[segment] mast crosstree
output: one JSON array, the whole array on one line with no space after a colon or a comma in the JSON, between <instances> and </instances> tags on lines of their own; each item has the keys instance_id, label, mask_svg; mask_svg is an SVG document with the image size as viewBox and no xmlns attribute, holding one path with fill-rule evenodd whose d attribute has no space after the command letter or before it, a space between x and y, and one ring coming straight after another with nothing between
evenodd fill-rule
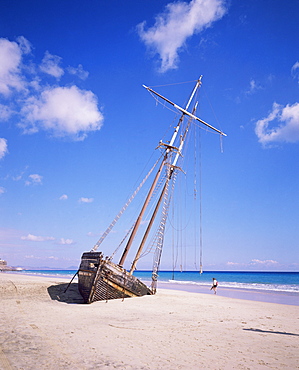
<instances>
[{"instance_id":1,"label":"mast crosstree","mask_svg":"<svg viewBox=\"0 0 299 370\"><path fill-rule=\"evenodd\" d=\"M215 131L224 136L228 136L225 133L209 124L193 114L187 111L188 107L185 108L185 109L174 103L160 94L156 92L152 89L151 88L146 86L147 85L143 85L144 88L161 98L170 104L183 113L183 115L187 115L194 119L198 121ZM201 83L201 79L202 77L201 75L197 83L199 83L199 84L196 88L196 90ZM194 96L192 96L191 101L193 97Z\"/></svg>"}]
</instances>

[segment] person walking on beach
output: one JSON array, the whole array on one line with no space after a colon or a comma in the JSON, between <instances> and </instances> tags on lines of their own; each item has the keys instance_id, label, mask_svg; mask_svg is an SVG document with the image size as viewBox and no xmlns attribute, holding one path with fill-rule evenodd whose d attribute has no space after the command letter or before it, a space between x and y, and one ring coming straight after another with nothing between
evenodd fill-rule
<instances>
[{"instance_id":1,"label":"person walking on beach","mask_svg":"<svg viewBox=\"0 0 299 370\"><path fill-rule=\"evenodd\" d=\"M214 278L212 279L213 283L212 286L210 290L214 290L214 294L216 294L216 292L218 284L217 280Z\"/></svg>"}]
</instances>

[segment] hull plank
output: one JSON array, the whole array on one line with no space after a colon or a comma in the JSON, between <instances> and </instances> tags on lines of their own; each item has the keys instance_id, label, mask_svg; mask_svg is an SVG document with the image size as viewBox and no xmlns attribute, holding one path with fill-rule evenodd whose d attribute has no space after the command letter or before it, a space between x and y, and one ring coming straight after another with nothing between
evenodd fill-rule
<instances>
[{"instance_id":1,"label":"hull plank","mask_svg":"<svg viewBox=\"0 0 299 370\"><path fill-rule=\"evenodd\" d=\"M151 289L134 276L129 274L126 270L110 261L107 259L103 259L103 256L101 252L85 252L82 256L78 276L79 290L83 298L85 303L91 303L97 301L141 296L154 294Z\"/></svg>"}]
</instances>

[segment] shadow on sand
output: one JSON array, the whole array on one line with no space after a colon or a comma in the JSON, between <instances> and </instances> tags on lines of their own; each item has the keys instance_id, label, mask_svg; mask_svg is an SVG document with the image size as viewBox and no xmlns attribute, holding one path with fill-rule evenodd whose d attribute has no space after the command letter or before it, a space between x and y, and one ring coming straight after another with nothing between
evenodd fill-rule
<instances>
[{"instance_id":1,"label":"shadow on sand","mask_svg":"<svg viewBox=\"0 0 299 370\"><path fill-rule=\"evenodd\" d=\"M251 331L261 333L265 333L278 334L294 336L299 336L299 334L294 333L282 332L278 331L274 331L258 329L251 328L249 329L244 328L243 330L247 331Z\"/></svg>"},{"instance_id":2,"label":"shadow on sand","mask_svg":"<svg viewBox=\"0 0 299 370\"><path fill-rule=\"evenodd\" d=\"M50 296L52 300L57 300L57 301L66 303L71 304L83 304L84 302L82 297L78 289L78 285L77 283L73 283L68 287L69 283L63 283L65 284L61 284L53 285L47 288L49 296Z\"/></svg>"}]
</instances>

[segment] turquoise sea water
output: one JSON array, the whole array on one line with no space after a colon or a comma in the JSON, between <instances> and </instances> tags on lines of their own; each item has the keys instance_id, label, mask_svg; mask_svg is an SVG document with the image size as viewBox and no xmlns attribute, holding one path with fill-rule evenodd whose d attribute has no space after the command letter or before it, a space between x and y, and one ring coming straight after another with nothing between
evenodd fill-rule
<instances>
[{"instance_id":1,"label":"turquoise sea water","mask_svg":"<svg viewBox=\"0 0 299 370\"><path fill-rule=\"evenodd\" d=\"M299 306L299 272L250 272L208 271L201 274L199 272L191 271L182 272L160 271L158 281L158 290L162 288L180 290L191 292L209 294L215 293L209 290L212 284L212 278L215 277L219 283L217 290L217 296L221 296L240 299L275 303ZM18 272L10 272L39 276L45 276L71 279L77 270L25 270ZM137 271L133 274L149 286L151 282L151 271Z\"/></svg>"},{"instance_id":2,"label":"turquoise sea water","mask_svg":"<svg viewBox=\"0 0 299 370\"><path fill-rule=\"evenodd\" d=\"M207 287L211 286L212 278L215 277L219 283L219 289L224 288L240 289L262 291L282 292L289 293L298 293L299 298L299 272L243 272L213 271L203 272L201 275L199 272L191 271L182 272L160 271L158 281L165 285L175 285L184 290L184 286L195 286ZM66 277L72 277L76 272L76 270L23 270L22 274L55 276ZM146 283L149 283L151 279L151 271L137 271L133 274Z\"/></svg>"}]
</instances>

